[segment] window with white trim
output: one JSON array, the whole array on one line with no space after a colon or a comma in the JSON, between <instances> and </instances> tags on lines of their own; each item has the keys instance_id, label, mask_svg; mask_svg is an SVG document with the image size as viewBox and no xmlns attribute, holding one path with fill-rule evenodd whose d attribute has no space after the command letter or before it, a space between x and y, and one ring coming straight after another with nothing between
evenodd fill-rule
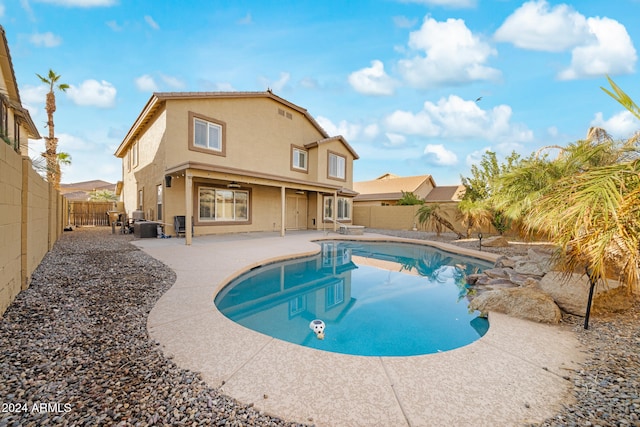
<instances>
[{"instance_id":1,"label":"window with white trim","mask_svg":"<svg viewBox=\"0 0 640 427\"><path fill-rule=\"evenodd\" d=\"M328 173L329 177L333 178L342 179L346 179L346 158L340 155L333 153L329 153L328 164Z\"/></svg>"},{"instance_id":2,"label":"window with white trim","mask_svg":"<svg viewBox=\"0 0 640 427\"><path fill-rule=\"evenodd\" d=\"M193 123L194 146L201 148L219 152L222 152L222 126L218 124L206 121L198 118L194 118Z\"/></svg>"},{"instance_id":3,"label":"window with white trim","mask_svg":"<svg viewBox=\"0 0 640 427\"><path fill-rule=\"evenodd\" d=\"M139 153L138 142L135 142L132 146L131 150L132 160L132 167L134 167L138 166L138 155Z\"/></svg>"},{"instance_id":4,"label":"window with white trim","mask_svg":"<svg viewBox=\"0 0 640 427\"><path fill-rule=\"evenodd\" d=\"M162 184L158 185L157 186L157 220L162 220L162 216L163 196L163 188Z\"/></svg>"},{"instance_id":5,"label":"window with white trim","mask_svg":"<svg viewBox=\"0 0 640 427\"><path fill-rule=\"evenodd\" d=\"M198 193L198 201L199 221L206 221L245 222L249 220L249 192L245 190L240 190L224 189L208 187L199 187Z\"/></svg>"},{"instance_id":6,"label":"window with white trim","mask_svg":"<svg viewBox=\"0 0 640 427\"><path fill-rule=\"evenodd\" d=\"M308 154L306 150L294 147L292 150L292 168L302 170L307 170L307 163L308 165L307 158Z\"/></svg>"},{"instance_id":7,"label":"window with white trim","mask_svg":"<svg viewBox=\"0 0 640 427\"><path fill-rule=\"evenodd\" d=\"M344 302L344 288L345 286L343 278L342 280L330 285L325 288L325 309L327 310Z\"/></svg>"},{"instance_id":8,"label":"window with white trim","mask_svg":"<svg viewBox=\"0 0 640 427\"><path fill-rule=\"evenodd\" d=\"M345 197L337 197L337 203L336 220L351 220L351 211L352 199ZM333 218L333 208L334 208L332 196L324 196L324 218Z\"/></svg>"}]
</instances>

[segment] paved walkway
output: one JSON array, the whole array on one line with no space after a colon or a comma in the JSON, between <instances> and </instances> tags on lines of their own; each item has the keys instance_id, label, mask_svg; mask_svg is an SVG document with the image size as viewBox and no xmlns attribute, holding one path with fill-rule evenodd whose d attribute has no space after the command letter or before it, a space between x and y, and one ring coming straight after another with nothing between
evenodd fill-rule
<instances>
[{"instance_id":1,"label":"paved walkway","mask_svg":"<svg viewBox=\"0 0 640 427\"><path fill-rule=\"evenodd\" d=\"M205 381L244 403L252 403L259 409L288 420L325 426L508 426L539 422L553 415L570 397L571 383L567 379L585 357L573 332L561 327L537 324L494 313L490 315L490 330L483 338L465 347L438 354L409 357L361 357L323 352L281 341L247 329L227 319L214 307L213 298L226 283L241 272L264 263L296 255L317 253L320 247L311 240L339 236L315 232L300 232L281 237L268 233L197 237L191 246L186 246L183 239L141 239L133 243L152 256L164 262L177 273L176 283L158 302L149 316L148 329L152 338L157 340L178 365L201 373ZM388 236L365 234L364 239L399 240Z\"/></svg>"}]
</instances>

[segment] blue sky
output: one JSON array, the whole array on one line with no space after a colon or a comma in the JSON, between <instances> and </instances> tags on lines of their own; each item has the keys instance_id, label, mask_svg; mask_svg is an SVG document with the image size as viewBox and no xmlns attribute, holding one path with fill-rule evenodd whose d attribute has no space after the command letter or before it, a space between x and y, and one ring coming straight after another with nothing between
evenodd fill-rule
<instances>
[{"instance_id":1,"label":"blue sky","mask_svg":"<svg viewBox=\"0 0 640 427\"><path fill-rule=\"evenodd\" d=\"M54 0L0 0L0 23L4 25L22 100L42 134L46 136L44 103L47 87L35 76L53 69L71 89L57 95L56 128L60 151L71 153L73 164L63 168L63 183L100 179L115 182L121 178L121 162L112 155L153 91L261 91L270 88L278 95L308 110L331 135L343 134L361 157L354 165L354 181L373 179L387 172L405 176L431 173L438 185L455 185L488 148L506 157L513 149L525 156L545 145L564 145L584 137L590 126L602 126L616 138L627 138L640 129L640 123L601 90L608 74L636 100L640 101L637 68L638 57L640 0L579 0L566 1L464 0L290 1ZM31 142L31 157L43 152L43 140Z\"/></svg>"}]
</instances>

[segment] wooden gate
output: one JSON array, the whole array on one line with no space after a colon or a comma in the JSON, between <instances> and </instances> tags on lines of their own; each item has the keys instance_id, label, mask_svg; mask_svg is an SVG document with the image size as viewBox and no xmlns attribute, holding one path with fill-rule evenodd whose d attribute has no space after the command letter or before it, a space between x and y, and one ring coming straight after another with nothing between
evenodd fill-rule
<instances>
[{"instance_id":1,"label":"wooden gate","mask_svg":"<svg viewBox=\"0 0 640 427\"><path fill-rule=\"evenodd\" d=\"M110 226L109 219L107 212L115 209L115 203L111 202L99 202L77 201L71 201L69 204L69 221L72 226Z\"/></svg>"}]
</instances>

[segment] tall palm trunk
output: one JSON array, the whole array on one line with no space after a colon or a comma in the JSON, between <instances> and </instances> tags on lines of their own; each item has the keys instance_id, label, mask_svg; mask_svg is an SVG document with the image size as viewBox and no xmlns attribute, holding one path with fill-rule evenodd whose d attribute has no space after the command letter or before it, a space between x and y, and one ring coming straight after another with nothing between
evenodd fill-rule
<instances>
[{"instance_id":1,"label":"tall palm trunk","mask_svg":"<svg viewBox=\"0 0 640 427\"><path fill-rule=\"evenodd\" d=\"M56 105L54 89L56 88L64 92L70 86L66 84L56 84L60 77L53 70L49 70L47 77L36 74L44 84L50 85L48 94L47 92L45 109L47 112L47 117L48 137L45 137L45 152L42 157L45 157L47 170L47 180L51 183L57 191L60 186L61 175L60 166L58 159L57 146L58 140L55 136L54 125L54 121L53 117L56 110Z\"/></svg>"},{"instance_id":2,"label":"tall palm trunk","mask_svg":"<svg viewBox=\"0 0 640 427\"><path fill-rule=\"evenodd\" d=\"M60 168L57 159L57 138L55 138L54 123L53 116L56 109L55 95L52 91L46 94L46 108L48 119L47 123L48 131L48 137L45 138L45 155L47 166L47 180L52 183L55 189L59 189L60 179Z\"/></svg>"}]
</instances>

